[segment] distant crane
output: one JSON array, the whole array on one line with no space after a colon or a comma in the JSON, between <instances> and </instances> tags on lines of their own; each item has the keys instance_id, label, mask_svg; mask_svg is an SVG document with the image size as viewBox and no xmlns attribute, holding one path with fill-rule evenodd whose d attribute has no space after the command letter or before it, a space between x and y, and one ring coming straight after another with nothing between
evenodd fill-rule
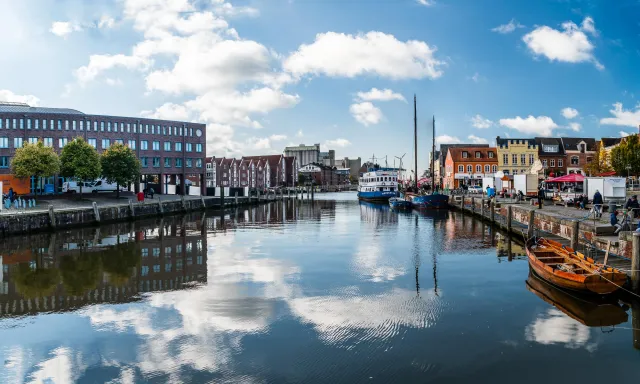
<instances>
[{"instance_id":1,"label":"distant crane","mask_svg":"<svg viewBox=\"0 0 640 384\"><path fill-rule=\"evenodd\" d=\"M403 180L402 176L403 167L402 165L403 159L406 154L405 152L402 156L398 157L399 156L393 156L398 159L399 159L399 169L398 178L401 180ZM394 161L394 168L395 166L395 159Z\"/></svg>"}]
</instances>

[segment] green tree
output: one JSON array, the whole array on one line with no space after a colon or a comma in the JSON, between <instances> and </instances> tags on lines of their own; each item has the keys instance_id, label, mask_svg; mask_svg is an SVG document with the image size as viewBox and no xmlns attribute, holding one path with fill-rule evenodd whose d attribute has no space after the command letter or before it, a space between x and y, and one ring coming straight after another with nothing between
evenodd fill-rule
<instances>
[{"instance_id":1,"label":"green tree","mask_svg":"<svg viewBox=\"0 0 640 384\"><path fill-rule=\"evenodd\" d=\"M51 147L47 147L43 145L42 140L37 143L25 143L22 148L18 148L11 162L11 169L13 174L17 177L22 179L34 176L38 180L43 177L49 177L54 175L60 171L60 160L58 156Z\"/></svg>"},{"instance_id":2,"label":"green tree","mask_svg":"<svg viewBox=\"0 0 640 384\"><path fill-rule=\"evenodd\" d=\"M100 280L102 269L100 254L81 251L77 254L63 256L60 262L60 268L63 284L68 295L75 296L82 296L87 292L97 287Z\"/></svg>"},{"instance_id":3,"label":"green tree","mask_svg":"<svg viewBox=\"0 0 640 384\"><path fill-rule=\"evenodd\" d=\"M119 244L104 251L101 255L104 271L109 274L109 282L116 286L121 286L127 283L135 270L140 266L141 256L139 248L137 244L133 242L126 243Z\"/></svg>"},{"instance_id":4,"label":"green tree","mask_svg":"<svg viewBox=\"0 0 640 384\"><path fill-rule=\"evenodd\" d=\"M636 175L640 174L640 141L637 135L632 135L625 138L620 144L611 151L611 165L618 175L625 175L629 174Z\"/></svg>"},{"instance_id":5,"label":"green tree","mask_svg":"<svg viewBox=\"0 0 640 384\"><path fill-rule=\"evenodd\" d=\"M309 181L309 177L306 175L302 173L299 173L298 176L298 185L304 185Z\"/></svg>"},{"instance_id":6,"label":"green tree","mask_svg":"<svg viewBox=\"0 0 640 384\"><path fill-rule=\"evenodd\" d=\"M62 150L60 158L61 164L61 175L65 177L75 177L78 181L91 180L98 178L101 174L101 167L100 158L96 150L81 137L77 137L65 145ZM80 197L82 197L82 184L80 181Z\"/></svg>"},{"instance_id":7,"label":"green tree","mask_svg":"<svg viewBox=\"0 0 640 384\"><path fill-rule=\"evenodd\" d=\"M102 173L104 178L110 183L117 183L117 196L119 199L120 193L120 185L128 185L137 181L140 173L141 165L133 150L119 143L116 143L102 153L101 160Z\"/></svg>"},{"instance_id":8,"label":"green tree","mask_svg":"<svg viewBox=\"0 0 640 384\"><path fill-rule=\"evenodd\" d=\"M27 299L39 297L43 297L51 295L58 285L60 281L60 276L57 268L44 268L40 267L32 268L29 263L20 263L12 270L12 278L17 290L23 297Z\"/></svg>"},{"instance_id":9,"label":"green tree","mask_svg":"<svg viewBox=\"0 0 640 384\"><path fill-rule=\"evenodd\" d=\"M596 148L594 156L591 162L585 166L585 172L591 176L595 176L603 173L612 171L613 169L610 164L609 153L605 151L600 142L598 142Z\"/></svg>"}]
</instances>

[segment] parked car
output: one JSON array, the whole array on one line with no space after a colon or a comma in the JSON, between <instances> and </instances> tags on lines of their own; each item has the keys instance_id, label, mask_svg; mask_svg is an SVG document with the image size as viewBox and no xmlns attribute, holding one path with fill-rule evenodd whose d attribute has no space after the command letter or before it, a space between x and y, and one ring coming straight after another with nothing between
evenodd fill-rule
<instances>
[{"instance_id":1,"label":"parked car","mask_svg":"<svg viewBox=\"0 0 640 384\"><path fill-rule=\"evenodd\" d=\"M93 183L89 188L90 191L94 194L96 194L100 192L112 192L117 190L117 184L115 183L109 183L105 180L104 179L100 179ZM124 186L120 186L120 191L125 191L128 189Z\"/></svg>"},{"instance_id":2,"label":"parked car","mask_svg":"<svg viewBox=\"0 0 640 384\"><path fill-rule=\"evenodd\" d=\"M64 182L62 186L62 192L65 193L80 193L80 185L82 185L82 192L89 192L93 184L92 182L85 182L67 181L69 182Z\"/></svg>"}]
</instances>

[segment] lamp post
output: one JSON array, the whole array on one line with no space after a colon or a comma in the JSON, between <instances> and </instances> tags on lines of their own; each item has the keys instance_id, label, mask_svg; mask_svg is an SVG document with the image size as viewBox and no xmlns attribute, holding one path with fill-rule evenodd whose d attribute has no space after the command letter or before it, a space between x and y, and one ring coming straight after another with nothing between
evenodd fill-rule
<instances>
[{"instance_id":1,"label":"lamp post","mask_svg":"<svg viewBox=\"0 0 640 384\"><path fill-rule=\"evenodd\" d=\"M630 175L631 165L629 164L628 163L626 167L627 173L627 179L629 179Z\"/></svg>"}]
</instances>

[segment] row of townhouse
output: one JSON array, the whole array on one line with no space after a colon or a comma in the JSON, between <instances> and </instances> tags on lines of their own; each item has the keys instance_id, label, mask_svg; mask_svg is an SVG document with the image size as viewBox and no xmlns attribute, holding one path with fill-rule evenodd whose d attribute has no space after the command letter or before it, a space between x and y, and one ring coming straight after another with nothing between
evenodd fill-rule
<instances>
[{"instance_id":1,"label":"row of townhouse","mask_svg":"<svg viewBox=\"0 0 640 384\"><path fill-rule=\"evenodd\" d=\"M222 157L206 157L206 187L259 188L267 188L281 186L295 186L297 183L298 168L294 157L290 157L281 155L268 155L264 156L253 156L243 157L239 159Z\"/></svg>"}]
</instances>

